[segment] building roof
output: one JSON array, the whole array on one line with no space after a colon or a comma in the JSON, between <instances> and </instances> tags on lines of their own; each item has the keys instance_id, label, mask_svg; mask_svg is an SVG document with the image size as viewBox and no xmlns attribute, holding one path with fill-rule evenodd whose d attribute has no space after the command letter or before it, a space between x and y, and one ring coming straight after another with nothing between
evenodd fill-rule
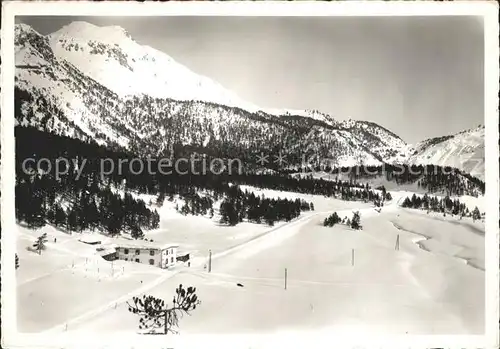
<instances>
[{"instance_id":1,"label":"building roof","mask_svg":"<svg viewBox=\"0 0 500 349\"><path fill-rule=\"evenodd\" d=\"M143 249L149 249L162 250L174 247L178 247L178 245L170 243L164 243L152 242L144 240L131 240L129 241L124 241L116 242L115 244L117 248Z\"/></svg>"},{"instance_id":2,"label":"building roof","mask_svg":"<svg viewBox=\"0 0 500 349\"><path fill-rule=\"evenodd\" d=\"M111 254L116 253L116 251L115 247L109 246L108 247L101 249L100 249L97 251L100 256L106 256Z\"/></svg>"},{"instance_id":3,"label":"building roof","mask_svg":"<svg viewBox=\"0 0 500 349\"><path fill-rule=\"evenodd\" d=\"M101 242L102 238L102 236L100 237L93 234L82 234L82 236L78 239L80 242L89 243L96 243Z\"/></svg>"}]
</instances>

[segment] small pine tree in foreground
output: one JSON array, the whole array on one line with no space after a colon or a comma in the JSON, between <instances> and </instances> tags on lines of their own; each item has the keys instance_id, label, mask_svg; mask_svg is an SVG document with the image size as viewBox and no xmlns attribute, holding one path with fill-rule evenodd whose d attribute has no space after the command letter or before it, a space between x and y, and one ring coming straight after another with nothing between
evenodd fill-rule
<instances>
[{"instance_id":1,"label":"small pine tree in foreground","mask_svg":"<svg viewBox=\"0 0 500 349\"><path fill-rule=\"evenodd\" d=\"M197 289L193 287L183 288L182 283L176 290L176 294L173 298L172 306L170 307L166 304L164 300L151 296L133 297L133 304L128 303L129 311L140 316L139 325L139 330L147 330L147 334L165 334L172 333L176 334L180 319L185 314L190 315L191 311L195 310L200 303L195 293Z\"/></svg>"}]
</instances>

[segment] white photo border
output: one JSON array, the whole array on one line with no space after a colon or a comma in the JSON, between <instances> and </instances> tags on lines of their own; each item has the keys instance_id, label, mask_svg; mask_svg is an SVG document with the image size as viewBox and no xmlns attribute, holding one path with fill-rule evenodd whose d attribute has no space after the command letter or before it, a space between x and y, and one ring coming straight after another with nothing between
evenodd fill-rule
<instances>
[{"instance_id":1,"label":"white photo border","mask_svg":"<svg viewBox=\"0 0 500 349\"><path fill-rule=\"evenodd\" d=\"M418 1L351 1L329 2L304 1L292 2L279 1L177 2L138 2L38 1L4 1L2 5L1 58L3 65L1 72L1 166L1 200L2 246L1 261L1 280L2 347L10 347L107 348L116 347L121 349L146 347L171 348L183 347L204 348L294 347L373 348L498 348L499 344L499 183L499 130L498 107L499 76L498 3L494 1L466 1L444 2ZM65 335L22 334L17 332L15 270L7 266L14 264L16 240L15 207L15 184L14 95L14 65L14 16L40 16L217 16L478 16L484 18L485 136L486 221L485 252L485 298L486 302L485 321L486 334L474 336L449 335L417 336L393 336L359 333L280 332L273 335L177 336L141 336L121 333L107 336L94 337L88 333Z\"/></svg>"}]
</instances>

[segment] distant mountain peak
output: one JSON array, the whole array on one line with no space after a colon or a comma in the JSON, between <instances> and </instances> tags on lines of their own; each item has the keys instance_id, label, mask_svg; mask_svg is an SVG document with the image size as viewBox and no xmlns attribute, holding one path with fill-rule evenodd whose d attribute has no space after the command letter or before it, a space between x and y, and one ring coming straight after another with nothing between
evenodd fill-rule
<instances>
[{"instance_id":1,"label":"distant mountain peak","mask_svg":"<svg viewBox=\"0 0 500 349\"><path fill-rule=\"evenodd\" d=\"M16 49L18 45L24 45L24 42L30 38L27 37L32 36L43 37L43 35L38 32L33 28L26 24L20 23L15 25L15 27L14 31L15 35L14 41L16 48L15 46Z\"/></svg>"},{"instance_id":2,"label":"distant mountain peak","mask_svg":"<svg viewBox=\"0 0 500 349\"><path fill-rule=\"evenodd\" d=\"M70 37L74 39L78 39L93 40L97 41L118 43L123 40L132 40L132 38L128 32L123 28L119 26L98 26L88 22L82 21L74 21L64 26L60 29L49 36L54 37Z\"/></svg>"},{"instance_id":3,"label":"distant mountain peak","mask_svg":"<svg viewBox=\"0 0 500 349\"><path fill-rule=\"evenodd\" d=\"M15 26L15 34L16 36L23 32L34 32L39 34L36 30L29 25L22 23L17 23Z\"/></svg>"},{"instance_id":4,"label":"distant mountain peak","mask_svg":"<svg viewBox=\"0 0 500 349\"><path fill-rule=\"evenodd\" d=\"M169 98L181 101L205 101L244 109L250 111L259 110L257 106L245 101L235 94L209 78L195 73L166 54L149 46L142 45L133 40L126 30L118 26L107 26L101 27L87 22L77 21L69 24L47 36L56 55L72 64L84 73L114 92L123 97L130 96L147 95L154 98Z\"/></svg>"}]
</instances>

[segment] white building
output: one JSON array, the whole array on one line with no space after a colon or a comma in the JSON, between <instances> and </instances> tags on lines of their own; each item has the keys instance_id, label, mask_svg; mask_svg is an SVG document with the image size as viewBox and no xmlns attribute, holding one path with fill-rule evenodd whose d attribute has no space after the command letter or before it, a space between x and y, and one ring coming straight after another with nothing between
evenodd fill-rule
<instances>
[{"instance_id":1,"label":"white building","mask_svg":"<svg viewBox=\"0 0 500 349\"><path fill-rule=\"evenodd\" d=\"M130 261L152 265L162 268L167 268L175 266L177 257L177 245L167 244L161 244L140 240L138 241L134 241L118 243L116 248L117 258L121 260Z\"/></svg>"}]
</instances>

